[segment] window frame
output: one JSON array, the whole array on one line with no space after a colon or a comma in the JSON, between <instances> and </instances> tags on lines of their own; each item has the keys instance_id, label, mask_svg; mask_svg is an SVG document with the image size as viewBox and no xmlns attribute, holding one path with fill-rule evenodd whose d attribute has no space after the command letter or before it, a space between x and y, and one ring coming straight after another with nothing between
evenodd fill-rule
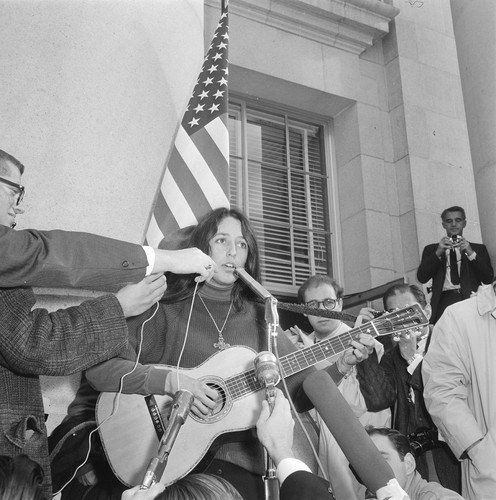
<instances>
[{"instance_id":1,"label":"window frame","mask_svg":"<svg viewBox=\"0 0 496 500\"><path fill-rule=\"evenodd\" d=\"M241 209L250 217L249 208L247 204L249 190L248 185L248 156L247 152L248 138L245 119L247 114L247 108L252 109L256 112L271 114L283 117L285 126L291 121L300 121L321 127L321 153L327 179L325 183L327 210L324 214L324 223L328 225L329 235L329 253L327 257L328 273L342 283L339 261L341 261L339 251L340 244L338 203L334 153L332 133L333 129L331 118L263 100L263 101L231 93L229 97L229 105L233 104L240 107L240 127L239 136L241 140L239 157L231 152L231 156L237 158L239 164L236 169L236 175L235 186L231 181L231 189L236 189L236 200L241 201ZM294 284L285 285L278 283L270 282L264 283L271 293L283 297L294 297L300 285ZM311 267L315 269L314 254L309 259ZM261 254L261 260L265 261L265 255ZM290 231L294 230L290 221ZM295 263L290 262L293 270ZM292 271L293 280L296 274ZM309 198L307 192L304 197ZM294 242L294 237L290 240Z\"/></svg>"}]
</instances>

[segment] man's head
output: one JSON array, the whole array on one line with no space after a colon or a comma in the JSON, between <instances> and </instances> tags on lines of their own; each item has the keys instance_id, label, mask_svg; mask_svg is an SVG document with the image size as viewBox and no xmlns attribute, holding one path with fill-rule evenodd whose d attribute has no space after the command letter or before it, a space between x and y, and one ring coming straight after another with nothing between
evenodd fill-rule
<instances>
[{"instance_id":1,"label":"man's head","mask_svg":"<svg viewBox=\"0 0 496 500\"><path fill-rule=\"evenodd\" d=\"M21 177L24 171L24 166L15 158L4 151L0 150L0 225L9 226L13 226L17 214L23 213L23 209L19 205L23 195L24 189L21 185Z\"/></svg>"},{"instance_id":2,"label":"man's head","mask_svg":"<svg viewBox=\"0 0 496 500\"><path fill-rule=\"evenodd\" d=\"M335 311L342 311L342 298L344 290L334 279L326 275L316 275L307 279L298 290L298 301L310 307L317 307ZM318 338L322 338L328 335L341 325L340 320L316 316L308 316L308 319Z\"/></svg>"},{"instance_id":3,"label":"man's head","mask_svg":"<svg viewBox=\"0 0 496 500\"><path fill-rule=\"evenodd\" d=\"M411 451L408 439L402 434L394 429L386 428L381 428L367 427L366 430L381 454L391 467L396 478L400 486L405 489L416 471L416 464L415 459Z\"/></svg>"},{"instance_id":4,"label":"man's head","mask_svg":"<svg viewBox=\"0 0 496 500\"><path fill-rule=\"evenodd\" d=\"M457 206L453 206L448 208L443 211L441 215L442 223L443 228L445 229L448 237L457 236L462 236L464 227L466 226L466 217L465 210L461 207Z\"/></svg>"},{"instance_id":5,"label":"man's head","mask_svg":"<svg viewBox=\"0 0 496 500\"><path fill-rule=\"evenodd\" d=\"M387 289L383 297L384 310L391 313L392 311L416 304L420 305L426 317L429 319L432 311L430 304L427 303L425 295L421 289L417 285L403 284L397 284L399 285L394 285Z\"/></svg>"}]
</instances>

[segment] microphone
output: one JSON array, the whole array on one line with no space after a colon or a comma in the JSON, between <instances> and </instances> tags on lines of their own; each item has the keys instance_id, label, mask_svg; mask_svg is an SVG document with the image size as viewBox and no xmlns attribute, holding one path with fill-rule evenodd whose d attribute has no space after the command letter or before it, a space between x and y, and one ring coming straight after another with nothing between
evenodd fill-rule
<instances>
[{"instance_id":1,"label":"microphone","mask_svg":"<svg viewBox=\"0 0 496 500\"><path fill-rule=\"evenodd\" d=\"M380 453L342 395L328 372L324 370L317 370L307 376L303 383L304 391L316 409L335 438L349 462L360 478L363 483L370 491L375 492L382 487L386 486L390 480L394 478L394 474L391 468Z\"/></svg>"},{"instance_id":2,"label":"microphone","mask_svg":"<svg viewBox=\"0 0 496 500\"><path fill-rule=\"evenodd\" d=\"M144 476L139 489L148 489L160 479L167 463L168 458L176 439L180 429L184 423L189 413L194 400L193 394L186 390L179 390L174 394L171 413L169 418L169 422L164 434L161 439L157 456L151 459Z\"/></svg>"},{"instance_id":3,"label":"microphone","mask_svg":"<svg viewBox=\"0 0 496 500\"><path fill-rule=\"evenodd\" d=\"M255 373L257 380L266 388L266 399L269 405L271 412L273 408L275 399L275 386L281 381L276 358L274 354L268 351L262 351L254 358Z\"/></svg>"},{"instance_id":4,"label":"microphone","mask_svg":"<svg viewBox=\"0 0 496 500\"><path fill-rule=\"evenodd\" d=\"M234 270L234 275L238 277L246 284L247 284L254 293L263 299L272 298L272 295L259 283L251 276L246 272L244 268L239 267Z\"/></svg>"}]
</instances>

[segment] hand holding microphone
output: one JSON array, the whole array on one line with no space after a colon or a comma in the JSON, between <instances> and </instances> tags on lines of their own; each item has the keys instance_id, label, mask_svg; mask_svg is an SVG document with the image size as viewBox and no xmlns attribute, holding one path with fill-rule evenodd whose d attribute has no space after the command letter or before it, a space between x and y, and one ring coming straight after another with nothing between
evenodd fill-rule
<instances>
[{"instance_id":1,"label":"hand holding microphone","mask_svg":"<svg viewBox=\"0 0 496 500\"><path fill-rule=\"evenodd\" d=\"M168 425L159 445L158 455L151 460L144 475L140 489L147 489L159 481L165 468L167 461L180 429L184 423L190 411L194 398L191 392L184 390L180 390L175 393L173 400L172 409Z\"/></svg>"},{"instance_id":2,"label":"hand holding microphone","mask_svg":"<svg viewBox=\"0 0 496 500\"><path fill-rule=\"evenodd\" d=\"M273 407L275 398L275 386L281 381L276 358L273 353L266 351L262 351L255 357L254 362L256 378L266 389L266 400L271 411Z\"/></svg>"}]
</instances>

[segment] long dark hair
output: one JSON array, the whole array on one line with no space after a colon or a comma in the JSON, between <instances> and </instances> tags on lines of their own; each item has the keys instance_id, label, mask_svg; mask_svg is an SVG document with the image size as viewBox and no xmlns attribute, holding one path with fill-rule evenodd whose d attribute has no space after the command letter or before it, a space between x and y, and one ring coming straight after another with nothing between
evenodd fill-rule
<instances>
[{"instance_id":1,"label":"long dark hair","mask_svg":"<svg viewBox=\"0 0 496 500\"><path fill-rule=\"evenodd\" d=\"M246 270L255 280L260 281L260 270L258 242L251 224L246 216L239 210L235 208L219 208L214 210L201 219L199 223L193 230L185 247L197 247L205 253L209 255L210 251L209 242L217 232L220 224L226 217L231 217L239 221L241 225L242 234L246 241L248 247L247 258L245 265ZM172 303L186 298L190 296L195 285L194 279L195 275L176 275L172 274L168 276L168 288L163 300L166 303ZM250 289L243 284L241 280L237 280L234 285L232 290L231 295L235 309L239 311L242 309L243 301L252 295Z\"/></svg>"},{"instance_id":2,"label":"long dark hair","mask_svg":"<svg viewBox=\"0 0 496 500\"><path fill-rule=\"evenodd\" d=\"M41 487L43 479L43 471L40 465L25 455L20 455L13 457L2 455L0 457L0 497L4 500L46 500L46 497L42 494Z\"/></svg>"}]
</instances>

